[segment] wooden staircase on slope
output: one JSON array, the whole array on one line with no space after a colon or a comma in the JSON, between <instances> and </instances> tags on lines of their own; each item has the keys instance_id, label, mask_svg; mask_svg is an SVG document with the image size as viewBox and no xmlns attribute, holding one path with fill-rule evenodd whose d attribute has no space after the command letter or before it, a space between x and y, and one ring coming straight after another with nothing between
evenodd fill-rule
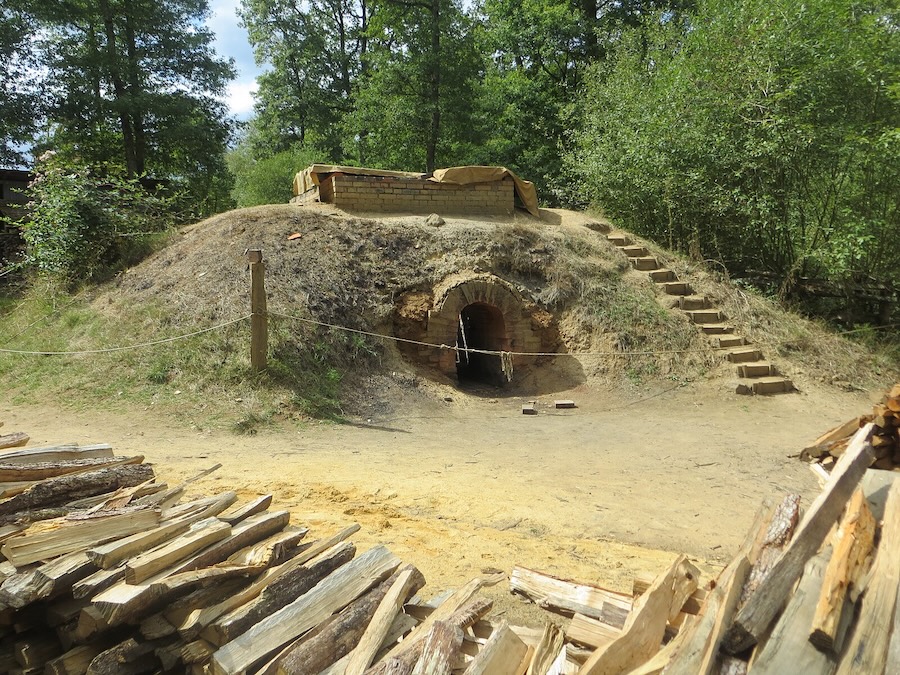
<instances>
[{"instance_id":1,"label":"wooden staircase on slope","mask_svg":"<svg viewBox=\"0 0 900 675\"><path fill-rule=\"evenodd\" d=\"M746 338L736 334L722 312L713 306L705 296L695 294L690 284L679 280L673 271L662 266L656 257L651 255L644 246L636 244L624 233L613 233L606 236L609 241L624 253L636 270L647 272L650 278L669 296L676 300L672 306L681 309L702 332L710 337L713 347L723 350L726 360L735 364L740 380L736 388L737 394L758 394L762 395L793 392L795 388L790 380L779 374L777 368L765 359L761 350L751 345Z\"/></svg>"}]
</instances>

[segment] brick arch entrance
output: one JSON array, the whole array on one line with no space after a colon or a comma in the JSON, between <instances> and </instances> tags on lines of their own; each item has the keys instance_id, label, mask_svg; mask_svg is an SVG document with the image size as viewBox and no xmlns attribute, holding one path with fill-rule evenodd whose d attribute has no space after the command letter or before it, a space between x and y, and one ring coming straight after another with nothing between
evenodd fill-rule
<instances>
[{"instance_id":1,"label":"brick arch entrance","mask_svg":"<svg viewBox=\"0 0 900 675\"><path fill-rule=\"evenodd\" d=\"M461 343L464 334L469 347L496 351L525 352L549 351L551 345L544 345L539 327L534 324L534 307L509 283L492 274L453 276L435 288L431 310L427 311L426 326L422 339L428 343L465 346ZM457 363L457 352L448 350L423 355L445 375L463 380L469 379L499 385L507 381L502 371L500 356L469 354L469 359ZM513 367L524 365L529 357L512 356L511 361Z\"/></svg>"}]
</instances>

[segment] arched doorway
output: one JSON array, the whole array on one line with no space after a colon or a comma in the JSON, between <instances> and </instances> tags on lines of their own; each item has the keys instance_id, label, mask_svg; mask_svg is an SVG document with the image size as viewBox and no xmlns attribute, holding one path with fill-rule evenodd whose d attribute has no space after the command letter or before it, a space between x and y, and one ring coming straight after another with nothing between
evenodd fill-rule
<instances>
[{"instance_id":1,"label":"arched doorway","mask_svg":"<svg viewBox=\"0 0 900 675\"><path fill-rule=\"evenodd\" d=\"M503 372L501 356L493 354L474 353L466 350L479 350L502 351L510 349L503 314L497 307L481 302L475 302L464 307L460 313L456 345L461 349L457 353L457 377L460 382L471 382L487 384L494 386L502 386L507 383Z\"/></svg>"}]
</instances>

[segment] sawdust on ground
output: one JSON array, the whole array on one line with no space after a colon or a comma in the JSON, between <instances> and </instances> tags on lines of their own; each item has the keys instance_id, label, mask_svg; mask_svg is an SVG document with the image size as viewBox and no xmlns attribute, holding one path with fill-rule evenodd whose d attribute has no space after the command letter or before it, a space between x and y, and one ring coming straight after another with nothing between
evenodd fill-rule
<instances>
[{"instance_id":1,"label":"sawdust on ground","mask_svg":"<svg viewBox=\"0 0 900 675\"><path fill-rule=\"evenodd\" d=\"M521 565L627 592L636 572L660 572L680 551L689 554L711 572L730 557L740 544L762 499L792 491L802 493L806 505L819 489L813 474L793 456L823 431L870 405L867 396L824 389L774 397L739 397L710 382L668 389L626 394L584 387L539 398L539 415L522 416L520 397L492 398L489 391L464 392L445 387L446 401L415 400L383 417L373 417L342 425L312 423L268 428L253 436L172 426L152 409L127 412L74 411L55 406L4 406L5 429L30 432L32 444L110 442L119 454L142 454L156 466L159 477L174 484L219 461L223 468L194 485L195 493L235 489L243 500L269 492L275 495L274 508L289 508L296 523L309 525L312 535L325 536L354 521L363 526L355 541L363 549L380 542L420 568L427 579L426 596L459 586L477 574ZM495 610L515 622L537 623L542 613L509 595L506 583L487 591L495 600ZM573 398L579 406L574 410L553 410L553 398Z\"/></svg>"}]
</instances>

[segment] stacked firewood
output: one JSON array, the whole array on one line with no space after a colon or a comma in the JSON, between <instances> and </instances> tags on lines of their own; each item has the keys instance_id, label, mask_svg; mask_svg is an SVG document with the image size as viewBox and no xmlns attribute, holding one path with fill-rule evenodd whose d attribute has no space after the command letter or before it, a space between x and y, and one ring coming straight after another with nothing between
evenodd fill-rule
<instances>
[{"instance_id":1,"label":"stacked firewood","mask_svg":"<svg viewBox=\"0 0 900 675\"><path fill-rule=\"evenodd\" d=\"M798 672L807 675L844 674L889 675L900 672L900 604L897 597L900 578L900 484L892 473L866 472L874 456L874 424L868 424L856 433L835 467L825 488L801 517L799 495L786 495L779 505L765 503L738 554L712 583L701 584L697 571L683 556L676 559L661 577L636 580L633 597L516 567L511 578L511 588L553 612L572 616L559 638L558 673L647 675L657 673L686 675L756 673L775 675Z\"/></svg>"},{"instance_id":2,"label":"stacked firewood","mask_svg":"<svg viewBox=\"0 0 900 675\"><path fill-rule=\"evenodd\" d=\"M328 537L307 541L307 528L290 525L287 511L270 511L270 494L240 504L234 492L186 497L194 479L172 487L159 483L141 457L115 457L108 445L25 448L0 452L0 478L6 498L0 504L0 673L308 673L389 675L415 673L531 674L702 673L900 673L900 603L900 489L889 472L866 472L874 456L874 424L859 429L837 462L825 489L801 517L799 496L789 494L778 504L765 504L738 555L714 580L702 581L700 571L682 555L657 577L636 579L632 596L568 581L523 568L513 569L510 589L571 620L554 617L539 628L517 627L489 614L493 604L479 590L506 577L501 573L475 580L426 602L417 594L426 582L419 571L380 545L358 555L350 538L360 528L356 524Z\"/></svg>"},{"instance_id":3,"label":"stacked firewood","mask_svg":"<svg viewBox=\"0 0 900 675\"><path fill-rule=\"evenodd\" d=\"M820 465L828 471L847 448L853 435L863 426L870 423L875 425L872 441L874 452L873 467L877 469L892 470L900 468L900 384L896 384L873 408L872 413L856 417L822 435L801 453L801 459Z\"/></svg>"}]
</instances>

